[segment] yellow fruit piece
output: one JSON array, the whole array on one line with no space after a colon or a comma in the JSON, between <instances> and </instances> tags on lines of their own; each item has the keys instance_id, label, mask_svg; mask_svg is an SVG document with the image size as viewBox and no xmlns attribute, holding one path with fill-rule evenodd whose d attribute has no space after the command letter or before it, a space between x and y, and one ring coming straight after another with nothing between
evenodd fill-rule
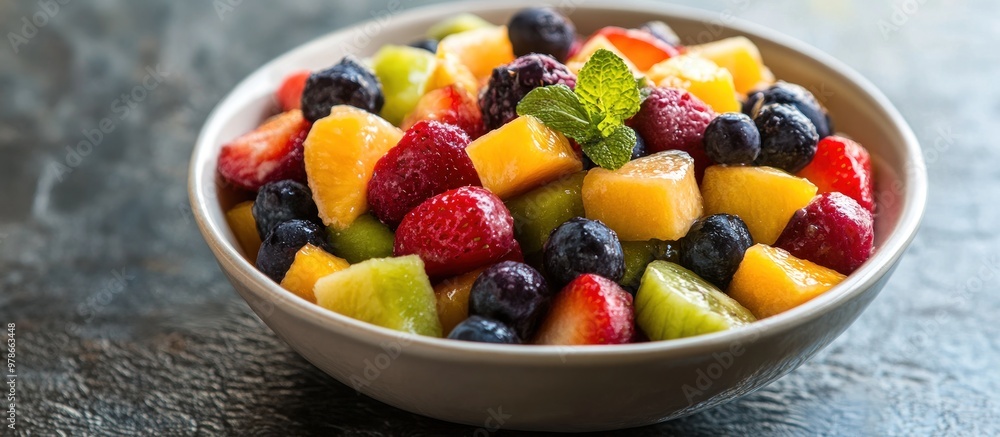
<instances>
[{"instance_id":1,"label":"yellow fruit piece","mask_svg":"<svg viewBox=\"0 0 1000 437\"><path fill-rule=\"evenodd\" d=\"M702 213L702 200L695 177L694 161L687 153L676 150L669 150L631 161L619 169L613 171L597 167L590 170L584 180L582 191L584 207L587 218L600 220L616 232L622 241L640 241L652 239L675 240L684 236L694 222Z\"/></svg>"},{"instance_id":2,"label":"yellow fruit piece","mask_svg":"<svg viewBox=\"0 0 1000 437\"><path fill-rule=\"evenodd\" d=\"M646 74L648 80L660 87L667 87L678 88L687 90L718 112L739 112L741 108L735 89L733 78L729 71L704 58L691 55L683 55L668 59L653 66Z\"/></svg>"},{"instance_id":3,"label":"yellow fruit piece","mask_svg":"<svg viewBox=\"0 0 1000 437\"><path fill-rule=\"evenodd\" d=\"M280 285L300 297L312 303L317 303L314 291L315 284L320 278L345 269L351 265L345 260L330 254L322 249L311 244L306 244L297 252L291 265Z\"/></svg>"},{"instance_id":4,"label":"yellow fruit piece","mask_svg":"<svg viewBox=\"0 0 1000 437\"><path fill-rule=\"evenodd\" d=\"M748 249L726 293L749 310L759 319L772 316L788 310L804 303L827 291L847 277L835 271L795 257L782 249L758 244Z\"/></svg>"},{"instance_id":5,"label":"yellow fruit piece","mask_svg":"<svg viewBox=\"0 0 1000 437\"><path fill-rule=\"evenodd\" d=\"M745 94L749 91L773 82L774 78L770 71L764 66L760 52L754 43L744 36L737 36L716 41L701 45L687 46L688 53L700 56L731 72L736 92L740 94Z\"/></svg>"},{"instance_id":6,"label":"yellow fruit piece","mask_svg":"<svg viewBox=\"0 0 1000 437\"><path fill-rule=\"evenodd\" d=\"M595 35L588 40L573 57L570 58L565 64L569 70L575 74L578 74L583 65L592 57L594 53L600 49L605 49L610 51L623 60L624 62L635 75L641 73L635 65L615 46L603 35Z\"/></svg>"},{"instance_id":7,"label":"yellow fruit piece","mask_svg":"<svg viewBox=\"0 0 1000 437\"><path fill-rule=\"evenodd\" d=\"M737 215L746 223L755 243L773 244L782 232L795 211L806 206L817 193L817 187L807 180L793 176L781 170L769 167L716 166L707 167L702 183L702 192L706 215L722 213Z\"/></svg>"},{"instance_id":8,"label":"yellow fruit piece","mask_svg":"<svg viewBox=\"0 0 1000 437\"><path fill-rule=\"evenodd\" d=\"M475 96L477 96L479 91L479 82L470 70L454 55L442 55L437 58L437 62L427 87L427 92L437 89L449 86L454 84L465 89Z\"/></svg>"},{"instance_id":9,"label":"yellow fruit piece","mask_svg":"<svg viewBox=\"0 0 1000 437\"><path fill-rule=\"evenodd\" d=\"M561 134L547 127L534 117L522 116L483 136L471 143L466 150L478 173L483 186L502 199L515 196L569 174L582 170L582 163L566 138Z\"/></svg>"},{"instance_id":10,"label":"yellow fruit piece","mask_svg":"<svg viewBox=\"0 0 1000 437\"><path fill-rule=\"evenodd\" d=\"M351 106L341 105L333 107L330 115L315 122L304 144L304 157L309 186L323 222L337 230L344 230L359 216L367 211L367 185L371 177L376 162L397 144L403 132L378 116Z\"/></svg>"},{"instance_id":11,"label":"yellow fruit piece","mask_svg":"<svg viewBox=\"0 0 1000 437\"><path fill-rule=\"evenodd\" d=\"M469 295L474 282L484 269L478 269L471 272L445 280L433 287L437 301L437 311L442 327L442 335L447 336L455 326L468 318Z\"/></svg>"},{"instance_id":12,"label":"yellow fruit piece","mask_svg":"<svg viewBox=\"0 0 1000 437\"><path fill-rule=\"evenodd\" d=\"M262 242L257 231L255 220L252 214L253 201L246 201L238 204L226 212L226 220L238 243L251 263L255 263L258 252Z\"/></svg>"},{"instance_id":13,"label":"yellow fruit piece","mask_svg":"<svg viewBox=\"0 0 1000 437\"><path fill-rule=\"evenodd\" d=\"M438 59L444 59L452 56L468 69L477 80L482 80L489 77L495 67L509 63L515 59L510 41L505 26L475 29L447 36L439 42L437 54Z\"/></svg>"}]
</instances>

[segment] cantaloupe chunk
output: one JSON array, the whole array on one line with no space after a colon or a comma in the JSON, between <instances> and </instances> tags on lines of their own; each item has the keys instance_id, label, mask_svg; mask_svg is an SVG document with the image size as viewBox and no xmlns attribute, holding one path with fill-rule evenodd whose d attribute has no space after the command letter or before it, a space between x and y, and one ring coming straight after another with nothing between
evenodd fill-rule
<instances>
[{"instance_id":1,"label":"cantaloupe chunk","mask_svg":"<svg viewBox=\"0 0 1000 437\"><path fill-rule=\"evenodd\" d=\"M710 60L695 55L683 55L668 59L651 67L646 74L648 80L660 87L668 87L685 89L703 101L719 113L741 111L741 105L737 98L733 77L728 70L720 67Z\"/></svg>"},{"instance_id":2,"label":"cantaloupe chunk","mask_svg":"<svg viewBox=\"0 0 1000 437\"><path fill-rule=\"evenodd\" d=\"M793 176L781 170L769 167L722 166L717 164L706 169L701 188L706 215L722 213L737 215L746 223L755 243L773 244L781 233L794 213L808 204L817 192L817 187L807 180Z\"/></svg>"},{"instance_id":3,"label":"cantaloupe chunk","mask_svg":"<svg viewBox=\"0 0 1000 437\"><path fill-rule=\"evenodd\" d=\"M845 276L833 270L793 256L781 249L759 244L748 249L726 293L752 312L758 319L773 316L802 304L825 292L842 281Z\"/></svg>"},{"instance_id":4,"label":"cantaloupe chunk","mask_svg":"<svg viewBox=\"0 0 1000 437\"><path fill-rule=\"evenodd\" d=\"M582 170L582 163L566 138L561 134L547 127L539 120L530 116L522 116L483 136L473 142L467 147L466 151L478 173L483 186L502 199L518 195L566 175Z\"/></svg>"},{"instance_id":5,"label":"cantaloupe chunk","mask_svg":"<svg viewBox=\"0 0 1000 437\"><path fill-rule=\"evenodd\" d=\"M616 232L622 241L639 241L652 239L675 240L684 236L694 222L702 213L702 200L695 177L694 161L686 152L675 150L668 150L631 161L615 171L599 168L591 169L585 177L582 192L584 207L587 218L600 220Z\"/></svg>"},{"instance_id":6,"label":"cantaloupe chunk","mask_svg":"<svg viewBox=\"0 0 1000 437\"><path fill-rule=\"evenodd\" d=\"M447 36L439 42L437 54L438 59L453 57L468 69L477 80L482 80L489 77L494 68L509 63L515 59L512 46L505 26L485 27L454 34Z\"/></svg>"},{"instance_id":7,"label":"cantaloupe chunk","mask_svg":"<svg viewBox=\"0 0 1000 437\"><path fill-rule=\"evenodd\" d=\"M235 206L226 212L226 219L231 230L234 234L240 247L244 252L251 263L255 263L258 252L262 242L256 227L256 223L252 213L253 201L245 201Z\"/></svg>"},{"instance_id":8,"label":"cantaloupe chunk","mask_svg":"<svg viewBox=\"0 0 1000 437\"><path fill-rule=\"evenodd\" d=\"M318 247L311 244L306 244L297 252L291 265L280 285L302 298L315 304L316 300L313 287L320 278L347 268L350 264L345 260L330 254Z\"/></svg>"},{"instance_id":9,"label":"cantaloupe chunk","mask_svg":"<svg viewBox=\"0 0 1000 437\"><path fill-rule=\"evenodd\" d=\"M702 57L712 61L717 65L727 70L731 73L737 93L744 94L754 89L768 85L774 82L774 76L765 66L761 55L756 45L746 37L737 36L699 45L686 47L688 52Z\"/></svg>"},{"instance_id":10,"label":"cantaloupe chunk","mask_svg":"<svg viewBox=\"0 0 1000 437\"><path fill-rule=\"evenodd\" d=\"M402 131L378 116L352 106L340 105L332 108L330 115L319 120L314 123L304 143L304 157L309 186L323 223L337 230L345 229L359 216L367 211L367 186L377 161L396 145L402 136Z\"/></svg>"}]
</instances>

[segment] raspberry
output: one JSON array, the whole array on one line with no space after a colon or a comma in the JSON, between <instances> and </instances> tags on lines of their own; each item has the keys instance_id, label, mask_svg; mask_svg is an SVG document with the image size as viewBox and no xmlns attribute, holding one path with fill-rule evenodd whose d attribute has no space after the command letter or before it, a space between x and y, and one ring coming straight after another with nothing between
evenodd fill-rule
<instances>
[{"instance_id":1,"label":"raspberry","mask_svg":"<svg viewBox=\"0 0 1000 437\"><path fill-rule=\"evenodd\" d=\"M484 188L467 186L449 191L429 199L408 213L398 227L394 247L394 255L399 256L418 254L424 262L428 275L438 278L458 275L499 261L517 247L513 230L513 219L500 199Z\"/></svg>"},{"instance_id":2,"label":"raspberry","mask_svg":"<svg viewBox=\"0 0 1000 437\"><path fill-rule=\"evenodd\" d=\"M703 137L708 124L717 116L714 111L698 98L684 90L669 88L655 88L641 106L637 114L626 123L645 139L650 154L673 149L685 151L695 160L696 174L699 182L705 169L712 164L705 151Z\"/></svg>"},{"instance_id":3,"label":"raspberry","mask_svg":"<svg viewBox=\"0 0 1000 437\"><path fill-rule=\"evenodd\" d=\"M399 224L408 212L429 198L448 190L468 185L481 185L479 177L465 150L470 141L468 135L456 126L435 121L420 121L408 129L397 145L376 163L372 177L368 184L368 201L372 211L381 221L393 227Z\"/></svg>"},{"instance_id":4,"label":"raspberry","mask_svg":"<svg viewBox=\"0 0 1000 437\"><path fill-rule=\"evenodd\" d=\"M495 68L490 79L487 87L481 94L479 103L486 127L490 130L497 128L517 117L516 106L527 93L537 87L558 84L564 84L574 89L576 82L576 77L562 64L550 56L538 54L529 54L518 58L509 64Z\"/></svg>"},{"instance_id":5,"label":"raspberry","mask_svg":"<svg viewBox=\"0 0 1000 437\"><path fill-rule=\"evenodd\" d=\"M853 199L838 192L822 194L813 199L807 206L795 213L774 245L785 250L795 256L835 270L846 275L854 271L872 255L874 246L874 226L872 213L860 205Z\"/></svg>"}]
</instances>

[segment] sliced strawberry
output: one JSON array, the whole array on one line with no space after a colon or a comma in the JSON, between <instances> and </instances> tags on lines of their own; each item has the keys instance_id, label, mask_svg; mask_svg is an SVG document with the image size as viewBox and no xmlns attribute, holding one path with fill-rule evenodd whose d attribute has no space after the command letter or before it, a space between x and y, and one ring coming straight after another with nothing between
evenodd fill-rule
<instances>
[{"instance_id":1,"label":"sliced strawberry","mask_svg":"<svg viewBox=\"0 0 1000 437\"><path fill-rule=\"evenodd\" d=\"M608 26L598 31L595 35L601 35L605 37L641 71L645 71L656 64L679 54L677 49L647 32L634 29L628 29L612 26Z\"/></svg>"},{"instance_id":2,"label":"sliced strawberry","mask_svg":"<svg viewBox=\"0 0 1000 437\"><path fill-rule=\"evenodd\" d=\"M869 154L865 148L856 142L846 138L837 136L829 136L822 139L818 145L816 154L810 164L800 171L797 175L809 180L817 186L819 193L839 192L852 198L869 211L874 211L875 207L871 159Z\"/></svg>"},{"instance_id":3,"label":"sliced strawberry","mask_svg":"<svg viewBox=\"0 0 1000 437\"><path fill-rule=\"evenodd\" d=\"M273 117L254 130L237 138L223 146L219 156L217 167L220 174L225 181L240 188L255 191L266 183L286 179L294 179L301 182L305 181L303 158L303 143L310 126L299 110L292 110Z\"/></svg>"},{"instance_id":4,"label":"sliced strawberry","mask_svg":"<svg viewBox=\"0 0 1000 437\"><path fill-rule=\"evenodd\" d=\"M455 125L463 130L474 140L486 132L477 98L468 91L457 85L449 85L449 86L429 91L421 98L413 111L406 117L401 126L405 131L421 120L434 120Z\"/></svg>"},{"instance_id":5,"label":"sliced strawberry","mask_svg":"<svg viewBox=\"0 0 1000 437\"><path fill-rule=\"evenodd\" d=\"M514 238L512 216L499 198L484 188L467 186L449 191L429 199L409 212L400 224L395 234L394 255L399 256L418 254L424 262L427 273L432 277L455 276L499 261L516 248L517 244Z\"/></svg>"},{"instance_id":6,"label":"sliced strawberry","mask_svg":"<svg viewBox=\"0 0 1000 437\"><path fill-rule=\"evenodd\" d=\"M408 212L429 198L449 190L469 185L481 185L477 172L465 150L470 140L463 130L453 125L431 120L418 122L405 132L398 144L376 163L368 187L368 202L373 213L383 222L395 228Z\"/></svg>"},{"instance_id":7,"label":"sliced strawberry","mask_svg":"<svg viewBox=\"0 0 1000 437\"><path fill-rule=\"evenodd\" d=\"M584 274L579 276L563 288L554 298L551 308L536 337L535 343L541 344L558 345L618 344L629 343L635 336L633 299L631 295L613 281L594 274Z\"/></svg>"},{"instance_id":8,"label":"sliced strawberry","mask_svg":"<svg viewBox=\"0 0 1000 437\"><path fill-rule=\"evenodd\" d=\"M284 79L281 85L274 95L282 111L287 111L301 108L301 100L303 91L307 80L311 73L309 70L301 70L290 74Z\"/></svg>"}]
</instances>

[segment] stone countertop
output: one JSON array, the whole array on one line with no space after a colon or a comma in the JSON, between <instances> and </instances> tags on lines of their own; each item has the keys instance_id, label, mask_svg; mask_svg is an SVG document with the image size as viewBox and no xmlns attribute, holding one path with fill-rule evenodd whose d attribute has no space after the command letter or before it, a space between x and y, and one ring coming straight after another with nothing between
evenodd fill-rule
<instances>
[{"instance_id":1,"label":"stone countertop","mask_svg":"<svg viewBox=\"0 0 1000 437\"><path fill-rule=\"evenodd\" d=\"M0 49L0 225L0 324L16 324L18 433L89 435L299 434L410 435L473 434L476 429L436 421L385 406L333 380L296 355L256 318L223 277L191 219L186 193L187 161L198 131L214 104L243 77L276 55L334 29L369 17L387 1L252 1L220 0L196 2L110 0L79 2L0 2L0 26L8 44ZM989 0L800 1L676 1L765 24L825 50L870 78L898 106L924 144L930 177L929 206L923 228L885 290L852 327L811 361L773 384L738 401L681 420L624 432L619 435L1000 435L1000 357L997 226L1000 221L1000 148L996 147L1000 100L995 71L1000 68L1000 3ZM93 132L106 117L113 131L99 136ZM66 148L85 140L95 143L73 154ZM44 24L33 30L22 17ZM406 9L427 2L402 1Z\"/></svg>"}]
</instances>

